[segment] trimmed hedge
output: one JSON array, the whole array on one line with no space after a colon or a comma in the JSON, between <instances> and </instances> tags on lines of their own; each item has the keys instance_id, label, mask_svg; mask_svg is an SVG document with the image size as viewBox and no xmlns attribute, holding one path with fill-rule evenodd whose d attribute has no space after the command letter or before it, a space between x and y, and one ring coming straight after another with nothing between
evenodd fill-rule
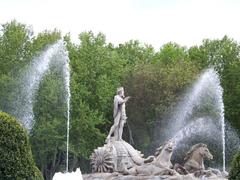
<instances>
[{"instance_id":1,"label":"trimmed hedge","mask_svg":"<svg viewBox=\"0 0 240 180\"><path fill-rule=\"evenodd\" d=\"M231 164L231 168L229 174L229 180L240 180L240 149L236 155L235 155L233 160Z\"/></svg>"},{"instance_id":2,"label":"trimmed hedge","mask_svg":"<svg viewBox=\"0 0 240 180\"><path fill-rule=\"evenodd\" d=\"M41 173L35 165L32 154L26 130L17 122L17 120L6 113L0 111L0 179L8 180L12 179L21 180L43 180Z\"/></svg>"}]
</instances>

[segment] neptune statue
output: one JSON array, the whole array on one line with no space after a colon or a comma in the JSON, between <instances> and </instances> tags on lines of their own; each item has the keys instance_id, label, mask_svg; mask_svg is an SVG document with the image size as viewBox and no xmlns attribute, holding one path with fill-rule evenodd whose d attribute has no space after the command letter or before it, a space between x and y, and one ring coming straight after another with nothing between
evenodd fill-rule
<instances>
[{"instance_id":1,"label":"neptune statue","mask_svg":"<svg viewBox=\"0 0 240 180\"><path fill-rule=\"evenodd\" d=\"M126 99L124 93L124 88L123 87L119 87L118 89L117 87L117 93L114 98L114 106L113 113L114 123L111 128L109 133L106 139L106 143L110 141L110 138L113 133L114 133L114 137L116 141L118 141L122 140L122 138L123 128L127 118L126 113L125 107L125 103L129 100L130 97L126 97Z\"/></svg>"}]
</instances>

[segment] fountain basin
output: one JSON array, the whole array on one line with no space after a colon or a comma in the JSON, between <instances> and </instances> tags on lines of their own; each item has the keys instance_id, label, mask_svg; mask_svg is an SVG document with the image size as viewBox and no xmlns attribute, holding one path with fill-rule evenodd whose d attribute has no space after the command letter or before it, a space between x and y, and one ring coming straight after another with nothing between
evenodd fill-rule
<instances>
[{"instance_id":1,"label":"fountain basin","mask_svg":"<svg viewBox=\"0 0 240 180\"><path fill-rule=\"evenodd\" d=\"M83 178L81 173L80 168L76 168L78 169L74 172L68 173L70 172L64 173L58 172L60 173L55 173L54 178L53 176L53 180L83 180Z\"/></svg>"}]
</instances>

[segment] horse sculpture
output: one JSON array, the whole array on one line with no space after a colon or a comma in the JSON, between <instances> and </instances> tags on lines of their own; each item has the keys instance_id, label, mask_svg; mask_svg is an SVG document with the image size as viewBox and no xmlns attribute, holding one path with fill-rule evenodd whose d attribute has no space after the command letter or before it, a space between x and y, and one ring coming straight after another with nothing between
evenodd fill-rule
<instances>
[{"instance_id":1,"label":"horse sculpture","mask_svg":"<svg viewBox=\"0 0 240 180\"><path fill-rule=\"evenodd\" d=\"M185 158L183 159L187 162L184 165L185 168L188 172L193 173L200 170L205 170L204 162L204 158L207 158L209 160L213 159L213 155L212 155L207 147L207 145L202 143L200 143L193 146L192 147L187 153Z\"/></svg>"},{"instance_id":2,"label":"horse sculpture","mask_svg":"<svg viewBox=\"0 0 240 180\"><path fill-rule=\"evenodd\" d=\"M173 147L175 143L176 142L171 139L170 139L161 146L156 150L155 155L156 156L153 161L152 164L158 167L174 168L173 167L173 166L171 162L171 158L173 151Z\"/></svg>"},{"instance_id":3,"label":"horse sculpture","mask_svg":"<svg viewBox=\"0 0 240 180\"><path fill-rule=\"evenodd\" d=\"M91 175L84 177L87 179L93 179L100 176L99 180L108 179L120 179L118 180L131 179L136 180L140 177L144 176L143 179L149 179L153 180L157 176L162 178L160 179L183 180L183 179L190 180L195 180L207 178L209 179L216 180L222 179L223 180L227 179L227 174L222 174L219 170L211 168L205 169L204 163L204 159L213 159L213 156L208 149L206 144L200 143L193 146L190 149L186 154L184 167L178 164L172 165L171 160L175 143L173 140L169 140L157 149L153 158L148 158L147 161L143 158L140 164L135 164L129 168L128 163L124 164L123 158L122 163L123 167L118 169L122 171L114 171L114 173L96 174ZM101 157L106 157L111 160L112 164L111 168L115 168L115 165L110 157L101 155ZM103 164L108 165L110 161L107 163L105 160ZM96 151L100 153L100 150ZM110 172L108 171L102 171L105 172ZM153 161L149 162L151 160Z\"/></svg>"},{"instance_id":4,"label":"horse sculpture","mask_svg":"<svg viewBox=\"0 0 240 180\"><path fill-rule=\"evenodd\" d=\"M125 169L124 174L128 174L136 176L137 175L171 175L176 174L176 170L175 172L172 168L173 167L171 161L170 161L173 151L174 141L170 140L169 140L162 146L158 148L155 154L156 156L152 162L151 163L147 163L140 166L135 166L129 169Z\"/></svg>"}]
</instances>

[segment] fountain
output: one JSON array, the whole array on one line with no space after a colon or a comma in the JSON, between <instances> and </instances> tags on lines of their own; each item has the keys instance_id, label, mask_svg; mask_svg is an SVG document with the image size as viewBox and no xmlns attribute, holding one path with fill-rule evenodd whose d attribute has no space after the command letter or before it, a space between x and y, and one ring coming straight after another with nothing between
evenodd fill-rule
<instances>
[{"instance_id":1,"label":"fountain","mask_svg":"<svg viewBox=\"0 0 240 180\"><path fill-rule=\"evenodd\" d=\"M34 124L34 118L33 105L35 100L35 96L39 88L40 83L45 75L48 71L51 65L54 65L54 63L58 63L62 64L63 70L65 74L65 83L66 91L68 91L69 83L68 78L69 74L68 65L69 60L68 58L68 54L63 41L61 40L49 47L42 53L38 56L34 58L21 78L19 82L17 96L14 102L14 107L12 114L20 120L24 127L30 131Z\"/></svg>"},{"instance_id":2,"label":"fountain","mask_svg":"<svg viewBox=\"0 0 240 180\"><path fill-rule=\"evenodd\" d=\"M184 126L188 123L187 121L191 118L193 114L194 108L198 108L202 105L203 101L210 101L211 105L215 106L215 109L220 117L219 118L224 121L224 109L222 97L223 92L217 72L212 68L210 68L203 72L202 74L190 90L186 94L182 102L180 102L173 114L170 120L170 121L175 123L174 129L179 129Z\"/></svg>"},{"instance_id":3,"label":"fountain","mask_svg":"<svg viewBox=\"0 0 240 180\"><path fill-rule=\"evenodd\" d=\"M140 151L136 150L129 144L122 140L122 131L126 117L125 108L119 108L123 112L113 117L115 123L111 129L105 145L94 150L91 158L91 162L94 172L108 173L112 176L111 172L120 173L118 178L121 179L125 175L131 175L132 179L140 173L145 175L174 176L179 178L188 177L193 180L196 175L189 172L182 166L177 166L182 170L183 168L185 174L181 174L178 168L174 170L170 161L172 153L177 151L181 146L183 140L195 134L201 135L205 135L211 139L212 137L215 142L219 141L219 127L221 127L222 161L223 161L222 169L225 173L225 133L224 107L222 97L223 91L220 85L218 73L211 68L205 71L200 77L191 90L179 105L170 120L171 124L167 129L167 137L174 137L156 150L157 155L144 158ZM66 174L57 173L54 179L58 179L61 177L65 177L69 176L68 169L69 164L68 160L69 146L70 107L70 100L71 96L70 89L70 74L68 53L65 46L64 41L61 40L49 47L39 56L33 60L23 77L19 85L20 89L18 95L19 95L14 104L15 109L12 114L16 116L26 128L30 131L34 124L34 117L33 108L35 97L41 81L52 65L57 64L63 68L65 89L66 90L67 118L67 131L66 164ZM122 87L117 90L117 94L114 100L115 113L119 111L115 103L126 103L128 99L124 97L124 92ZM202 178L206 175L222 177L221 171L213 170L207 174L207 171L199 172ZM204 148L208 150L205 144L199 143L192 147ZM206 109L201 112L201 104L207 104L207 110L208 114L206 116ZM81 174L80 169L73 175ZM211 137L211 133L214 132L216 136ZM103 179L107 176L98 176ZM114 138L110 137L114 132ZM212 157L210 151L208 157ZM85 177L91 179L91 175Z\"/></svg>"},{"instance_id":4,"label":"fountain","mask_svg":"<svg viewBox=\"0 0 240 180\"><path fill-rule=\"evenodd\" d=\"M186 151L191 145L192 143L201 141L202 142L209 144L211 148L215 148L213 150L216 155L215 154L214 162L210 163L211 164L216 168L226 170L222 164L222 167L219 166L220 156L219 152L218 152L221 148L223 144L222 137L221 124L217 124L215 119L214 120L209 117L199 118L195 119L191 122L178 131L173 137L176 143L174 150L173 156L173 160L177 162L177 161L181 161ZM233 157L233 155L237 152L238 148L240 145L240 141L238 137L237 132L232 128L230 124L226 123L228 124L225 124L225 136L226 154L222 152L222 158L226 155L227 159L232 159L229 157Z\"/></svg>"},{"instance_id":5,"label":"fountain","mask_svg":"<svg viewBox=\"0 0 240 180\"><path fill-rule=\"evenodd\" d=\"M64 70L65 72L65 85L67 92L67 151L66 155L67 153L66 160L66 172L68 172L68 163L69 157L68 159L69 151L69 134L70 118L70 100L71 96L70 87L70 73L69 62L68 53L67 53L65 59L68 61L66 61ZM67 52L66 50L64 51Z\"/></svg>"},{"instance_id":6,"label":"fountain","mask_svg":"<svg viewBox=\"0 0 240 180\"><path fill-rule=\"evenodd\" d=\"M222 152L222 168L224 172L226 170L225 159L225 126L224 113L223 94L223 90L220 84L220 79L218 74L213 68L209 68L203 72L191 89L186 93L186 95L177 107L172 117L167 121L171 123L165 128L167 132L165 131L166 137L174 137L177 143L176 145L179 149L180 144L183 140L192 136L193 135L203 136L209 139L215 138L214 141L220 143L220 139L219 136L221 136ZM218 130L216 130L221 128L221 135ZM236 135L235 139L238 137Z\"/></svg>"},{"instance_id":7,"label":"fountain","mask_svg":"<svg viewBox=\"0 0 240 180\"><path fill-rule=\"evenodd\" d=\"M187 108L183 110L183 114L179 113L180 117L180 123L185 123L181 121L187 120L187 116L190 116L192 112L194 106L199 106L199 102L201 102L199 98L201 98L208 93L213 91L213 93L207 94L211 97L215 97L213 100L215 101L214 104L220 116L221 127L222 135L222 145L223 165L223 171L225 171L225 126L224 115L223 94L223 90L220 84L220 80L218 75L216 71L215 72L213 68L210 68L205 71L199 79L194 86L192 93L191 92L189 96L190 98L185 101L183 107Z\"/></svg>"},{"instance_id":8,"label":"fountain","mask_svg":"<svg viewBox=\"0 0 240 180\"><path fill-rule=\"evenodd\" d=\"M218 74L213 68L209 68L201 74L199 78L185 97L179 104L169 121L169 125L165 128L167 132L158 132L162 134L165 133L167 137L173 137L164 143L161 147L157 148L155 156L150 156L147 158L143 158L143 155L126 142L119 138L118 128L121 128L121 120L114 119L114 123L106 140L106 144L102 147L95 149L91 156L91 162L93 174L83 175L87 179L91 179L95 178L102 179L110 178L115 179L123 179L127 178L132 179L141 179L141 174L150 179L159 178L188 179L201 179L206 177L210 177L213 179L226 179L227 177L225 157L226 145L225 138L231 136L239 145L239 139L231 128L230 126L226 126L224 118L223 90L220 84L220 79ZM215 168L205 169L203 157L212 160L214 156L211 153L206 144L209 144L215 146L216 142L222 150L222 172ZM184 158L185 162L183 166L177 163L173 166L170 160L172 155L178 154L180 149L187 144L189 150L186 157ZM191 147L188 143L194 143L188 140L194 136L200 137L197 141L204 141L203 137L209 141L206 143L198 143ZM124 93L120 102L126 103L128 99L124 100ZM121 96L121 93L115 96L114 101L114 108L116 96ZM115 128L114 137L110 137ZM123 122L125 115L125 110L123 110ZM225 132L226 128L229 132ZM212 150L215 152L216 148Z\"/></svg>"},{"instance_id":9,"label":"fountain","mask_svg":"<svg viewBox=\"0 0 240 180\"><path fill-rule=\"evenodd\" d=\"M42 53L38 56L34 58L21 79L19 83L18 94L13 107L15 107L12 114L19 119L25 128L30 132L34 124L34 116L33 107L35 99L35 96L38 90L40 83L44 76L48 72L50 67L56 64L57 65L63 68L64 83L66 92L67 116L67 132L66 163L66 172L68 172L68 168L69 164L68 162L69 146L69 137L70 115L70 100L71 96L70 89L70 74L69 61L68 52L66 48L64 40L59 40L54 44L50 46Z\"/></svg>"}]
</instances>

